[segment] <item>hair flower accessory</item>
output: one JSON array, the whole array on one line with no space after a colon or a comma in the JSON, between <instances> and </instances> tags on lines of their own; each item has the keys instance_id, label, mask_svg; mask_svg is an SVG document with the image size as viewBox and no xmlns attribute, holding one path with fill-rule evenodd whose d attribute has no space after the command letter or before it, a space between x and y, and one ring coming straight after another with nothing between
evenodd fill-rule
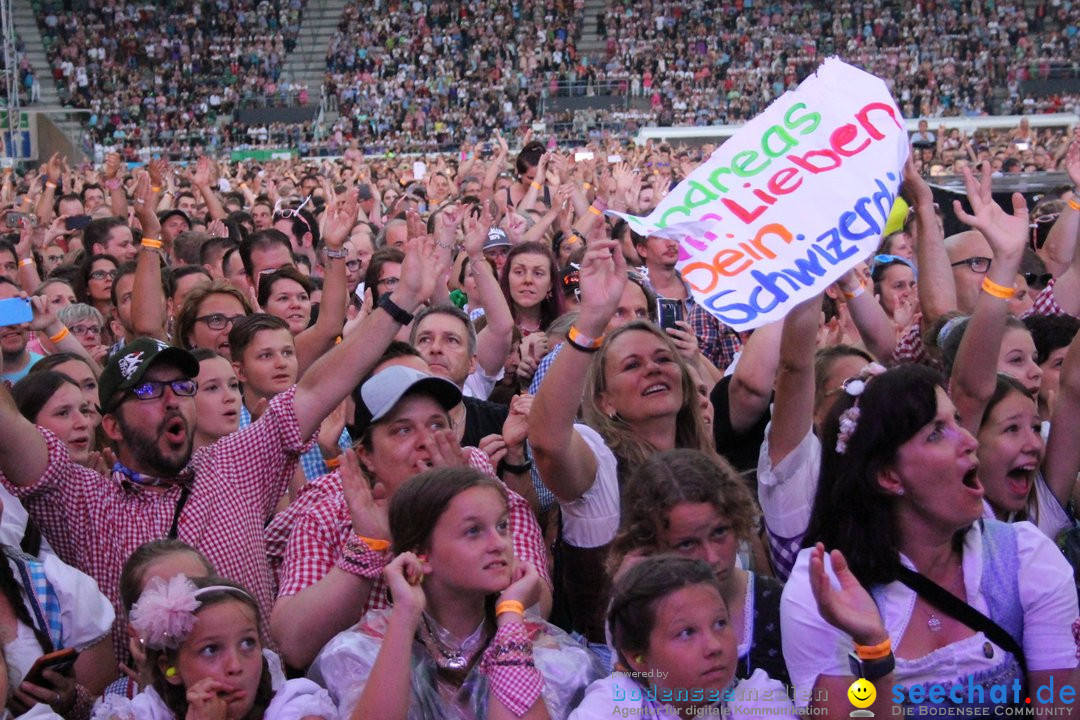
<instances>
[{"instance_id":1,"label":"hair flower accessory","mask_svg":"<svg viewBox=\"0 0 1080 720\"><path fill-rule=\"evenodd\" d=\"M197 596L198 589L185 575L181 574L166 581L161 578L153 578L131 610L130 623L149 648L160 650L179 647L196 622L195 612L200 606Z\"/></svg>"},{"instance_id":2,"label":"hair flower accessory","mask_svg":"<svg viewBox=\"0 0 1080 720\"><path fill-rule=\"evenodd\" d=\"M844 392L848 395L856 398L855 403L841 414L839 418L839 431L836 446L836 452L844 454L852 436L856 429L860 415L860 409L858 405L858 398L863 394L870 379L886 372L886 367L876 362L871 362L862 369L857 376L850 378L843 383Z\"/></svg>"}]
</instances>

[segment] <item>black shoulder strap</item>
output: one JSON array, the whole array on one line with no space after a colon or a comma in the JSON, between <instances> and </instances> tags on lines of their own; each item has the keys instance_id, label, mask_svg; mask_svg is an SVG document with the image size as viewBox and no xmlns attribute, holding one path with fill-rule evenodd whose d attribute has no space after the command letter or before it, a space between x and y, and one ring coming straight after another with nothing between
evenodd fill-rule
<instances>
[{"instance_id":1,"label":"black shoulder strap","mask_svg":"<svg viewBox=\"0 0 1080 720\"><path fill-rule=\"evenodd\" d=\"M1019 663L1022 675L1022 681L1026 687L1027 677L1026 658L1022 648L1015 638L991 619L923 575L901 566L898 579L916 592L918 596L940 611L961 622L974 630L983 632L990 640L1013 655Z\"/></svg>"},{"instance_id":2,"label":"black shoulder strap","mask_svg":"<svg viewBox=\"0 0 1080 720\"><path fill-rule=\"evenodd\" d=\"M191 490L189 484L182 485L180 496L177 501L167 537L169 539L178 539L178 525L181 513L190 495Z\"/></svg>"}]
</instances>

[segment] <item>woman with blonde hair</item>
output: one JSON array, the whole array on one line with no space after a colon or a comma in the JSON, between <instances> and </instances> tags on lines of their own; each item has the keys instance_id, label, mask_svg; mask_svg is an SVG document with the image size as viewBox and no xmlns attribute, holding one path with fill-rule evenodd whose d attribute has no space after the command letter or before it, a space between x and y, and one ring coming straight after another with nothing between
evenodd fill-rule
<instances>
[{"instance_id":1,"label":"woman with blonde hair","mask_svg":"<svg viewBox=\"0 0 1080 720\"><path fill-rule=\"evenodd\" d=\"M556 567L573 629L589 640L596 651L607 658L603 618L606 600L604 561L619 524L621 479L654 453L679 447L713 452L713 441L702 420L695 385L672 340L657 327L647 322L634 321L602 337L628 283L625 262L614 240L592 242L581 264L579 317L535 397L530 415L530 443L543 481L559 500L562 512L562 532ZM584 423L577 422L577 409L567 398L583 397Z\"/></svg>"}]
</instances>

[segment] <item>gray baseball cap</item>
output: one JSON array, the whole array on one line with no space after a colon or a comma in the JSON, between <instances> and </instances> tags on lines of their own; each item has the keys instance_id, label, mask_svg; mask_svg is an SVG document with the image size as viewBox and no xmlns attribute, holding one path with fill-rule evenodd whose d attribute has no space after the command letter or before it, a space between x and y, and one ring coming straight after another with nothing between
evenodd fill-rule
<instances>
[{"instance_id":1,"label":"gray baseball cap","mask_svg":"<svg viewBox=\"0 0 1080 720\"><path fill-rule=\"evenodd\" d=\"M447 412L461 402L462 394L459 388L452 382L443 378L434 376L406 366L395 365L386 368L369 378L360 388L360 398L370 415L370 422L377 422L388 414L405 395L416 392L432 395Z\"/></svg>"}]
</instances>

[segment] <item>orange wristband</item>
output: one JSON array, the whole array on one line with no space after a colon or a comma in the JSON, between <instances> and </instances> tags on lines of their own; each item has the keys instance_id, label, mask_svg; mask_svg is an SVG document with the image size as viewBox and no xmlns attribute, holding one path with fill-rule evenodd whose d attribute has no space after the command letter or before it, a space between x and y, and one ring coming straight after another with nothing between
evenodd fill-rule
<instances>
[{"instance_id":1,"label":"orange wristband","mask_svg":"<svg viewBox=\"0 0 1080 720\"><path fill-rule=\"evenodd\" d=\"M855 644L855 651L859 658L863 660L875 660L884 658L892 653L891 643L891 639L887 637L884 641L876 645L870 646Z\"/></svg>"},{"instance_id":2,"label":"orange wristband","mask_svg":"<svg viewBox=\"0 0 1080 720\"><path fill-rule=\"evenodd\" d=\"M588 209L588 211L598 216L602 216L602 212L594 206L590 205Z\"/></svg>"},{"instance_id":3,"label":"orange wristband","mask_svg":"<svg viewBox=\"0 0 1080 720\"><path fill-rule=\"evenodd\" d=\"M162 249L162 242L157 239L147 237L143 237L140 244L144 247L155 249Z\"/></svg>"},{"instance_id":4,"label":"orange wristband","mask_svg":"<svg viewBox=\"0 0 1080 720\"><path fill-rule=\"evenodd\" d=\"M1080 203L1073 199L1068 200L1068 205L1072 210L1080 211Z\"/></svg>"},{"instance_id":5,"label":"orange wristband","mask_svg":"<svg viewBox=\"0 0 1080 720\"><path fill-rule=\"evenodd\" d=\"M603 335L597 338L590 338L581 333L575 326L571 326L567 334L567 338L572 346L588 351L594 351L599 349L603 345L604 339Z\"/></svg>"},{"instance_id":6,"label":"orange wristband","mask_svg":"<svg viewBox=\"0 0 1080 720\"><path fill-rule=\"evenodd\" d=\"M993 281L988 277L984 277L981 286L981 290L994 297L1007 300L1012 299L1015 295L1015 289L1001 285Z\"/></svg>"},{"instance_id":7,"label":"orange wristband","mask_svg":"<svg viewBox=\"0 0 1080 720\"><path fill-rule=\"evenodd\" d=\"M496 617L504 613L511 612L515 612L524 615L524 605L520 601L512 600L504 600L497 603L495 609L495 613Z\"/></svg>"},{"instance_id":8,"label":"orange wristband","mask_svg":"<svg viewBox=\"0 0 1080 720\"><path fill-rule=\"evenodd\" d=\"M340 467L341 461L339 457L325 458L324 462L328 468L334 469Z\"/></svg>"},{"instance_id":9,"label":"orange wristband","mask_svg":"<svg viewBox=\"0 0 1080 720\"><path fill-rule=\"evenodd\" d=\"M66 326L56 333L56 334L49 337L50 342L54 344L59 342L68 336L70 332Z\"/></svg>"},{"instance_id":10,"label":"orange wristband","mask_svg":"<svg viewBox=\"0 0 1080 720\"><path fill-rule=\"evenodd\" d=\"M390 547L390 542L386 540L368 538L357 535L358 539L369 547L373 552L382 552L388 550Z\"/></svg>"}]
</instances>

